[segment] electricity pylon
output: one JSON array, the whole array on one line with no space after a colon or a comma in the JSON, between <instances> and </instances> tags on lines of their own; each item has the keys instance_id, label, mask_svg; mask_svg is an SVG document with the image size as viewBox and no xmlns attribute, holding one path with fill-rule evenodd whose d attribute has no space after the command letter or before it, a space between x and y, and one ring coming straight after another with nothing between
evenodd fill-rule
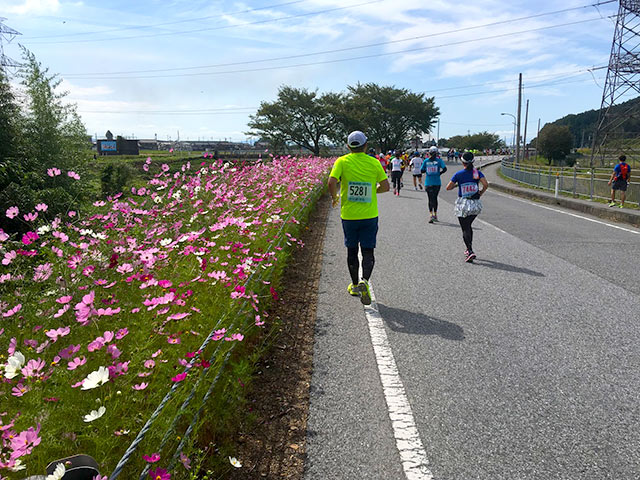
<instances>
[{"instance_id":1,"label":"electricity pylon","mask_svg":"<svg viewBox=\"0 0 640 480\"><path fill-rule=\"evenodd\" d=\"M21 65L4 54L4 42L10 43L16 35L21 35L21 33L3 24L6 18L0 16L0 68L9 67L18 67Z\"/></svg>"},{"instance_id":2,"label":"electricity pylon","mask_svg":"<svg viewBox=\"0 0 640 480\"><path fill-rule=\"evenodd\" d=\"M627 102L632 98L637 97L640 93L640 0L620 0L616 24L598 121L593 138L591 161L592 168L595 160L599 159L601 164L616 162L617 154L636 155L640 154L640 101Z\"/></svg>"}]
</instances>

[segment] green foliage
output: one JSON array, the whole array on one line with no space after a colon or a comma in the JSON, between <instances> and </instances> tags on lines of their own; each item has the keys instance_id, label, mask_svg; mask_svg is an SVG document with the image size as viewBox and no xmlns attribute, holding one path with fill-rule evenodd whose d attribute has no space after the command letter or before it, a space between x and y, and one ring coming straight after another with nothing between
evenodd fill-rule
<instances>
[{"instance_id":1,"label":"green foliage","mask_svg":"<svg viewBox=\"0 0 640 480\"><path fill-rule=\"evenodd\" d=\"M455 136L440 142L441 146L453 147L458 149L469 150L479 150L503 148L505 146L504 143L497 134L493 134L485 131L473 134Z\"/></svg>"},{"instance_id":2,"label":"green foliage","mask_svg":"<svg viewBox=\"0 0 640 480\"><path fill-rule=\"evenodd\" d=\"M538 149L541 154L548 159L549 165L560 160L565 158L570 152L573 145L573 139L568 126L561 126L553 124L546 124L540 132L538 140Z\"/></svg>"},{"instance_id":3,"label":"green foliage","mask_svg":"<svg viewBox=\"0 0 640 480\"><path fill-rule=\"evenodd\" d=\"M435 123L440 110L435 106L433 97L427 98L424 94L413 93L406 89L378 85L374 83L359 84L355 86L349 86L347 94L344 98L343 110L339 114L338 119L343 127L343 143L347 132L354 130L362 130L369 137L369 145L382 151L403 147L410 138L429 132Z\"/></svg>"},{"instance_id":4,"label":"green foliage","mask_svg":"<svg viewBox=\"0 0 640 480\"><path fill-rule=\"evenodd\" d=\"M86 195L86 183L71 179L66 172L73 171L82 176L85 172L84 164L88 156L89 141L84 127L73 105L64 104L63 99L66 94L54 91L60 82L55 75L49 75L32 53L23 48L23 66L20 73L25 94L25 107L21 110L17 105L4 75L0 74L0 210L3 214L10 206L19 205L22 213L31 212L37 203L48 204L47 216L54 216L76 208L77 202ZM27 225L16 219L11 220L0 214L0 228L8 232L24 231ZM47 175L47 170L54 167L61 169L61 175L51 177Z\"/></svg>"},{"instance_id":5,"label":"green foliage","mask_svg":"<svg viewBox=\"0 0 640 480\"><path fill-rule=\"evenodd\" d=\"M315 92L284 86L280 88L277 99L274 103L262 102L258 112L252 116L248 126L254 130L247 134L263 137L269 141L273 150L282 152L289 143L308 150L317 155L331 142L343 145L349 131L361 130L368 136L370 146L384 151L401 147L411 138L430 131L439 112L432 98L403 89L368 83L348 87L347 93L327 93L320 96Z\"/></svg>"},{"instance_id":6,"label":"green foliage","mask_svg":"<svg viewBox=\"0 0 640 480\"><path fill-rule=\"evenodd\" d=\"M256 114L251 116L248 125L254 130L249 134L263 137L271 142L272 147L283 150L289 142L318 155L322 146L326 144L332 133L334 126L331 116L328 112L327 106L333 102L329 99L333 94L318 96L317 92L310 92L305 89L284 86L279 89L277 100L273 103L262 102Z\"/></svg>"},{"instance_id":7,"label":"green foliage","mask_svg":"<svg viewBox=\"0 0 640 480\"><path fill-rule=\"evenodd\" d=\"M124 191L132 176L131 168L126 163L110 163L105 166L102 169L100 177L102 194L105 196L113 195Z\"/></svg>"}]
</instances>

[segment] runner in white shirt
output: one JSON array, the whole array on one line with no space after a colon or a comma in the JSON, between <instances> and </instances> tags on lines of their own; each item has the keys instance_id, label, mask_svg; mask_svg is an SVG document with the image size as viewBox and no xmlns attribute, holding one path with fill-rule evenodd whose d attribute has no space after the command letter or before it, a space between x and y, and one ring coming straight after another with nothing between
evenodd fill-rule
<instances>
[{"instance_id":1,"label":"runner in white shirt","mask_svg":"<svg viewBox=\"0 0 640 480\"><path fill-rule=\"evenodd\" d=\"M417 192L419 186L421 191L423 187L422 184L422 174L421 170L423 159L419 156L414 156L410 161L409 165L412 171L414 188Z\"/></svg>"},{"instance_id":2,"label":"runner in white shirt","mask_svg":"<svg viewBox=\"0 0 640 480\"><path fill-rule=\"evenodd\" d=\"M389 160L391 167L391 178L394 189L394 195L399 196L401 187L402 170L404 166L404 161L400 158L394 156Z\"/></svg>"}]
</instances>

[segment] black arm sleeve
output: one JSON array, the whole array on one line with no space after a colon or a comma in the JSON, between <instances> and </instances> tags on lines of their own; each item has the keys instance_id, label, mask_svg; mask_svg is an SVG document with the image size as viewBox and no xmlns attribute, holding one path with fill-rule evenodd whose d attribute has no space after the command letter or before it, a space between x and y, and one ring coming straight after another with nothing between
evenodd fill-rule
<instances>
[{"instance_id":1,"label":"black arm sleeve","mask_svg":"<svg viewBox=\"0 0 640 480\"><path fill-rule=\"evenodd\" d=\"M444 174L447 170L447 167L445 166L440 173L440 175Z\"/></svg>"}]
</instances>

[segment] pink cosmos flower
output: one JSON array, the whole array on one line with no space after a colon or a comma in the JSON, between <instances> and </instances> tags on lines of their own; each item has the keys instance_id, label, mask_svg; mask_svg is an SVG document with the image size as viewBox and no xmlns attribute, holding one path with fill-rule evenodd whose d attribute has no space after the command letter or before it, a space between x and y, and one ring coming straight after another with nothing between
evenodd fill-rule
<instances>
[{"instance_id":1,"label":"pink cosmos flower","mask_svg":"<svg viewBox=\"0 0 640 480\"><path fill-rule=\"evenodd\" d=\"M38 360L32 359L22 368L21 372L25 378L37 377L41 377L42 375L41 370L45 367L45 363L42 359L38 358Z\"/></svg>"},{"instance_id":2,"label":"pink cosmos flower","mask_svg":"<svg viewBox=\"0 0 640 480\"><path fill-rule=\"evenodd\" d=\"M122 328L116 332L115 337L116 340L119 340L125 337L129 332L127 328Z\"/></svg>"},{"instance_id":3,"label":"pink cosmos flower","mask_svg":"<svg viewBox=\"0 0 640 480\"><path fill-rule=\"evenodd\" d=\"M35 232L29 231L31 232L28 232L23 235L21 240L24 245L30 245L35 242L39 239L39 235Z\"/></svg>"},{"instance_id":4,"label":"pink cosmos flower","mask_svg":"<svg viewBox=\"0 0 640 480\"><path fill-rule=\"evenodd\" d=\"M11 250L13 251L7 252L5 253L2 262L2 264L6 266L10 264L17 256L17 254L15 250Z\"/></svg>"},{"instance_id":5,"label":"pink cosmos flower","mask_svg":"<svg viewBox=\"0 0 640 480\"><path fill-rule=\"evenodd\" d=\"M37 266L34 272L33 281L37 282L41 282L45 281L50 277L53 272L53 265L50 263L46 263Z\"/></svg>"},{"instance_id":6,"label":"pink cosmos flower","mask_svg":"<svg viewBox=\"0 0 640 480\"><path fill-rule=\"evenodd\" d=\"M144 362L144 367L150 369L155 367L155 361L154 361L150 359Z\"/></svg>"},{"instance_id":7,"label":"pink cosmos flower","mask_svg":"<svg viewBox=\"0 0 640 480\"><path fill-rule=\"evenodd\" d=\"M41 439L38 435L40 430L40 423L35 430L32 426L27 430L22 432L11 439L10 449L14 452L10 455L15 459L30 454L33 448L41 443Z\"/></svg>"},{"instance_id":8,"label":"pink cosmos flower","mask_svg":"<svg viewBox=\"0 0 640 480\"><path fill-rule=\"evenodd\" d=\"M34 212L30 213L23 215L24 220L28 222L30 222L35 220L38 218L38 214L37 212Z\"/></svg>"},{"instance_id":9,"label":"pink cosmos flower","mask_svg":"<svg viewBox=\"0 0 640 480\"><path fill-rule=\"evenodd\" d=\"M62 173L61 170L55 167L52 168L48 169L47 170L47 174L51 177L59 176Z\"/></svg>"},{"instance_id":10,"label":"pink cosmos flower","mask_svg":"<svg viewBox=\"0 0 640 480\"><path fill-rule=\"evenodd\" d=\"M80 366L85 364L86 363L86 359L83 355L82 357L77 357L72 360L72 361L68 362L68 366L67 369L70 370L74 370Z\"/></svg>"},{"instance_id":11,"label":"pink cosmos flower","mask_svg":"<svg viewBox=\"0 0 640 480\"><path fill-rule=\"evenodd\" d=\"M4 232L3 229L0 228L0 242L3 242L9 239L10 238L9 235Z\"/></svg>"},{"instance_id":12,"label":"pink cosmos flower","mask_svg":"<svg viewBox=\"0 0 640 480\"><path fill-rule=\"evenodd\" d=\"M171 382L172 381L177 383L182 381L187 377L187 373L185 372L182 373L177 375L171 378Z\"/></svg>"},{"instance_id":13,"label":"pink cosmos flower","mask_svg":"<svg viewBox=\"0 0 640 480\"><path fill-rule=\"evenodd\" d=\"M165 470L161 468L157 468L157 469L149 471L149 477L153 480L171 480L171 474L169 473ZM172 151L173 149L169 150Z\"/></svg>"},{"instance_id":14,"label":"pink cosmos flower","mask_svg":"<svg viewBox=\"0 0 640 480\"><path fill-rule=\"evenodd\" d=\"M56 302L63 305L69 303L72 299L74 297L70 296L63 296L56 299Z\"/></svg>"},{"instance_id":15,"label":"pink cosmos flower","mask_svg":"<svg viewBox=\"0 0 640 480\"><path fill-rule=\"evenodd\" d=\"M53 330L49 330L46 332L46 336L50 338L54 343L59 339L57 338L63 337L69 334L70 332L70 327L66 326L68 327L61 327L57 329Z\"/></svg>"},{"instance_id":16,"label":"pink cosmos flower","mask_svg":"<svg viewBox=\"0 0 640 480\"><path fill-rule=\"evenodd\" d=\"M63 349L59 352L60 357L67 359L71 358L72 356L80 350L81 346L80 344L76 345L71 345Z\"/></svg>"},{"instance_id":17,"label":"pink cosmos flower","mask_svg":"<svg viewBox=\"0 0 640 480\"><path fill-rule=\"evenodd\" d=\"M68 214L69 217L72 218L76 216L77 214L77 212L75 211L69 211Z\"/></svg>"},{"instance_id":18,"label":"pink cosmos flower","mask_svg":"<svg viewBox=\"0 0 640 480\"><path fill-rule=\"evenodd\" d=\"M17 206L15 206L8 208L6 211L6 217L10 219L12 219L16 217L19 213L19 210Z\"/></svg>"},{"instance_id":19,"label":"pink cosmos flower","mask_svg":"<svg viewBox=\"0 0 640 480\"><path fill-rule=\"evenodd\" d=\"M146 462L151 463L155 463L159 461L161 457L160 458L160 454L156 452L156 453L151 454L151 456L147 455L143 455L143 458Z\"/></svg>"},{"instance_id":20,"label":"pink cosmos flower","mask_svg":"<svg viewBox=\"0 0 640 480\"><path fill-rule=\"evenodd\" d=\"M132 388L137 391L139 391L143 390L147 388L148 384L149 383L142 383L133 385Z\"/></svg>"},{"instance_id":21,"label":"pink cosmos flower","mask_svg":"<svg viewBox=\"0 0 640 480\"><path fill-rule=\"evenodd\" d=\"M133 272L133 267L132 265L128 263L125 263L117 267L117 272L121 274L125 274L128 273Z\"/></svg>"},{"instance_id":22,"label":"pink cosmos flower","mask_svg":"<svg viewBox=\"0 0 640 480\"><path fill-rule=\"evenodd\" d=\"M160 349L158 350L151 355L153 357L151 358L156 358L158 356L162 354L162 350Z\"/></svg>"},{"instance_id":23,"label":"pink cosmos flower","mask_svg":"<svg viewBox=\"0 0 640 480\"><path fill-rule=\"evenodd\" d=\"M15 387L12 388L12 395L17 397L21 397L31 389L27 386L23 385L22 383L18 383Z\"/></svg>"},{"instance_id":24,"label":"pink cosmos flower","mask_svg":"<svg viewBox=\"0 0 640 480\"><path fill-rule=\"evenodd\" d=\"M68 171L70 172L67 172L68 177L72 178L76 180L80 180L80 175L73 171Z\"/></svg>"},{"instance_id":25,"label":"pink cosmos flower","mask_svg":"<svg viewBox=\"0 0 640 480\"><path fill-rule=\"evenodd\" d=\"M35 210L41 212L46 212L48 208L48 205L44 203L40 203L35 206Z\"/></svg>"},{"instance_id":26,"label":"pink cosmos flower","mask_svg":"<svg viewBox=\"0 0 640 480\"><path fill-rule=\"evenodd\" d=\"M167 340L168 343L171 344L180 344L181 342L180 338L178 337L169 336Z\"/></svg>"},{"instance_id":27,"label":"pink cosmos flower","mask_svg":"<svg viewBox=\"0 0 640 480\"><path fill-rule=\"evenodd\" d=\"M180 455L180 461L183 465L185 469L189 470L191 467L191 461L187 456L185 453L181 452Z\"/></svg>"},{"instance_id":28,"label":"pink cosmos flower","mask_svg":"<svg viewBox=\"0 0 640 480\"><path fill-rule=\"evenodd\" d=\"M118 359L121 354L120 350L119 350L115 344L112 344L107 347L107 353L111 355L112 359Z\"/></svg>"},{"instance_id":29,"label":"pink cosmos flower","mask_svg":"<svg viewBox=\"0 0 640 480\"><path fill-rule=\"evenodd\" d=\"M65 305L56 312L53 316L54 318L58 318L60 317L70 309L70 305L66 304L68 305Z\"/></svg>"}]
</instances>

